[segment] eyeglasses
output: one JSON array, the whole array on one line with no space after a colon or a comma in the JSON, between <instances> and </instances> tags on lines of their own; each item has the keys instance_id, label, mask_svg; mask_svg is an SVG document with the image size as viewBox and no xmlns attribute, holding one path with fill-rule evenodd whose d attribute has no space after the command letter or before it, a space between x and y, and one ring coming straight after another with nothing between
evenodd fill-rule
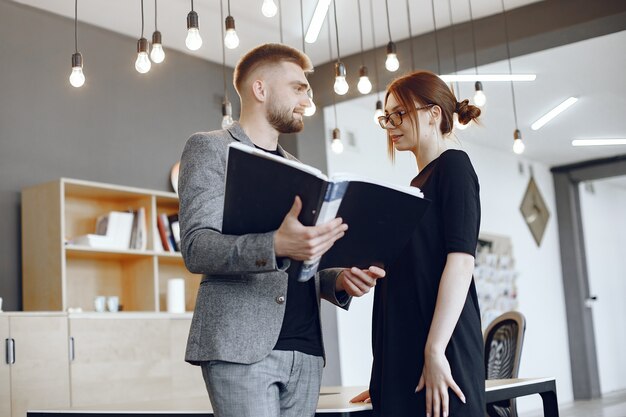
<instances>
[{"instance_id":1,"label":"eyeglasses","mask_svg":"<svg viewBox=\"0 0 626 417\"><path fill-rule=\"evenodd\" d=\"M388 123L393 127L397 127L401 125L403 121L403 117L407 112L404 110L398 110L400 111L393 112L387 115L383 115L378 117L378 122L382 129L387 129ZM433 104L429 104L421 107L416 107L415 110L417 111L429 108L435 105Z\"/></svg>"}]
</instances>

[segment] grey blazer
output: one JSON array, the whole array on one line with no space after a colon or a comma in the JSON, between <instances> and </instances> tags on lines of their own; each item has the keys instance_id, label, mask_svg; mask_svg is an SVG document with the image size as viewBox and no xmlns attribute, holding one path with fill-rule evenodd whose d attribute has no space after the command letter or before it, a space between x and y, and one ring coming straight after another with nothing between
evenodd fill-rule
<instances>
[{"instance_id":1,"label":"grey blazer","mask_svg":"<svg viewBox=\"0 0 626 417\"><path fill-rule=\"evenodd\" d=\"M205 361L218 360L248 364L259 361L269 354L277 342L285 311L289 260L282 262L276 260L273 244L273 232L237 236L221 234L227 148L229 143L236 141L254 146L239 124L235 123L230 129L196 134L189 138L182 154L179 181L181 241L182 253L186 266L191 272L204 274L199 289L187 344L185 360L193 364L198 364ZM319 304L320 296L341 307L347 309L351 299L343 292L338 300L334 286L340 269L329 269L316 274L315 281ZM279 146L279 152L286 158L295 159Z\"/></svg>"}]
</instances>

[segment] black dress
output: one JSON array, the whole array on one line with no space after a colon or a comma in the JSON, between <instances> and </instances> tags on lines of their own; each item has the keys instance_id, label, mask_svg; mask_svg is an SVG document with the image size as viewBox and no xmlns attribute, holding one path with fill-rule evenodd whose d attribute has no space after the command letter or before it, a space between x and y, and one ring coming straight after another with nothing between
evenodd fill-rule
<instances>
[{"instance_id":1,"label":"black dress","mask_svg":"<svg viewBox=\"0 0 626 417\"><path fill-rule=\"evenodd\" d=\"M424 350L434 312L440 281L448 253L459 252L475 255L480 222L479 182L467 154L457 150L447 150L427 165L410 184L420 188L431 203L410 241L394 264L387 266L387 277L376 284L373 312L373 363L370 387L370 393L375 415L384 417L425 416L425 388L415 393L424 366ZM466 301L445 353L451 368L452 376L466 397L466 404L462 403L453 391L449 389L449 413L450 417L471 416L485 416L484 398L485 376L480 315L475 285L472 279Z\"/></svg>"}]
</instances>

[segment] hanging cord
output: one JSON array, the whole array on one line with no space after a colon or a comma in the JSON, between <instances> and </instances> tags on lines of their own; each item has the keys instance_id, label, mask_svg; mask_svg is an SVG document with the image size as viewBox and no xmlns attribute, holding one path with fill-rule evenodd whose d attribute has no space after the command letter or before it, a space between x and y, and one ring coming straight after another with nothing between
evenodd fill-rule
<instances>
[{"instance_id":1,"label":"hanging cord","mask_svg":"<svg viewBox=\"0 0 626 417\"><path fill-rule=\"evenodd\" d=\"M228 0L227 3L228 11L228 15L231 16L230 1L231 0Z\"/></svg>"},{"instance_id":2,"label":"hanging cord","mask_svg":"<svg viewBox=\"0 0 626 417\"><path fill-rule=\"evenodd\" d=\"M374 23L373 4L373 0L369 0L370 12L371 23L372 35L372 48L374 56L374 63L375 81L377 93L377 100L381 101L380 100L380 93L379 78L378 71L377 56L375 50L376 50L375 29Z\"/></svg>"},{"instance_id":3,"label":"hanging cord","mask_svg":"<svg viewBox=\"0 0 626 417\"><path fill-rule=\"evenodd\" d=\"M157 28L157 0L155 0L155 31L159 30Z\"/></svg>"},{"instance_id":4,"label":"hanging cord","mask_svg":"<svg viewBox=\"0 0 626 417\"><path fill-rule=\"evenodd\" d=\"M434 0L431 0L432 17L434 29L434 34L436 50L437 58L437 64L438 74L441 75L441 64L438 39L437 28L435 14L435 9Z\"/></svg>"},{"instance_id":5,"label":"hanging cord","mask_svg":"<svg viewBox=\"0 0 626 417\"><path fill-rule=\"evenodd\" d=\"M303 4L302 0L300 0L300 10L301 30L302 46L302 50L306 55L305 38L304 25L303 8Z\"/></svg>"},{"instance_id":6,"label":"hanging cord","mask_svg":"<svg viewBox=\"0 0 626 417\"><path fill-rule=\"evenodd\" d=\"M339 40L338 25L337 21L336 0L333 0L333 8L334 20L335 30L337 49L337 61L339 62L341 59L340 55Z\"/></svg>"},{"instance_id":7,"label":"hanging cord","mask_svg":"<svg viewBox=\"0 0 626 417\"><path fill-rule=\"evenodd\" d=\"M143 0L141 0L141 26L141 38L145 37L144 36L144 11Z\"/></svg>"},{"instance_id":8,"label":"hanging cord","mask_svg":"<svg viewBox=\"0 0 626 417\"><path fill-rule=\"evenodd\" d=\"M193 0L191 0L191 11L194 11L194 4Z\"/></svg>"},{"instance_id":9,"label":"hanging cord","mask_svg":"<svg viewBox=\"0 0 626 417\"><path fill-rule=\"evenodd\" d=\"M409 31L410 41L411 68L413 72L415 70L414 53L414 41L412 33L411 18L410 11L409 0L406 0L407 18Z\"/></svg>"},{"instance_id":10,"label":"hanging cord","mask_svg":"<svg viewBox=\"0 0 626 417\"><path fill-rule=\"evenodd\" d=\"M227 86L226 68L225 61L225 47L224 42L220 42L222 47L222 64L223 79L224 93L225 101L228 101ZM220 17L221 21L224 21L223 10L223 0L220 0ZM222 40L224 37L224 25L220 25Z\"/></svg>"},{"instance_id":11,"label":"hanging cord","mask_svg":"<svg viewBox=\"0 0 626 417\"><path fill-rule=\"evenodd\" d=\"M360 51L361 65L364 66L364 52L363 41L362 20L360 4L360 0L357 0L358 12L359 21L360 41Z\"/></svg>"},{"instance_id":12,"label":"hanging cord","mask_svg":"<svg viewBox=\"0 0 626 417\"><path fill-rule=\"evenodd\" d=\"M472 4L471 0L468 0L471 28L472 40L473 48L474 62L475 72L476 76L478 74L478 70L477 68L478 64L477 57L476 40L475 33L475 28L472 9Z\"/></svg>"},{"instance_id":13,"label":"hanging cord","mask_svg":"<svg viewBox=\"0 0 626 417\"><path fill-rule=\"evenodd\" d=\"M392 42L391 32L390 27L390 22L389 13L388 0L385 0L386 14L387 22L387 26L389 38L389 41Z\"/></svg>"},{"instance_id":14,"label":"hanging cord","mask_svg":"<svg viewBox=\"0 0 626 417\"><path fill-rule=\"evenodd\" d=\"M283 37L283 33L282 12L282 4L281 0L278 0L278 5L279 11L278 9L279 19L279 26L280 42L281 44L284 43Z\"/></svg>"},{"instance_id":15,"label":"hanging cord","mask_svg":"<svg viewBox=\"0 0 626 417\"><path fill-rule=\"evenodd\" d=\"M501 0L502 9L503 17L504 17L505 35L508 62L509 74L512 75L511 55L510 51L509 40L508 25L506 11L504 3L504 0ZM516 106L515 94L514 83L511 79L510 84L512 97L514 118L516 130L518 129L518 124Z\"/></svg>"},{"instance_id":16,"label":"hanging cord","mask_svg":"<svg viewBox=\"0 0 626 417\"><path fill-rule=\"evenodd\" d=\"M453 58L454 72L456 75L458 71L457 68L456 48L455 33L454 23L453 21L451 5L451 0L448 0L449 13L450 27L452 34L452 42ZM456 83L456 87L457 91L456 95L460 97L460 90L458 80Z\"/></svg>"},{"instance_id":17,"label":"hanging cord","mask_svg":"<svg viewBox=\"0 0 626 417\"><path fill-rule=\"evenodd\" d=\"M330 61L334 60L333 59L332 46L332 37L330 20L330 16L328 14L327 16L328 38L329 53ZM335 128L337 128L337 123L338 117L337 119L336 98L336 94L331 94L333 98L333 106L335 122Z\"/></svg>"},{"instance_id":18,"label":"hanging cord","mask_svg":"<svg viewBox=\"0 0 626 417\"><path fill-rule=\"evenodd\" d=\"M78 0L75 0L75 23L74 27L75 41L75 53L78 53L77 40L77 6Z\"/></svg>"}]
</instances>

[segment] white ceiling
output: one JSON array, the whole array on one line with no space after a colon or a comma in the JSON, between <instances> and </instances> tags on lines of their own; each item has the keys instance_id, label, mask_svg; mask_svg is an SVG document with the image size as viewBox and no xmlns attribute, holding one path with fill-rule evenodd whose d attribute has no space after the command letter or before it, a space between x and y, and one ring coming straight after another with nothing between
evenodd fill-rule
<instances>
[{"instance_id":1,"label":"white ceiling","mask_svg":"<svg viewBox=\"0 0 626 417\"><path fill-rule=\"evenodd\" d=\"M513 73L529 72L537 74L537 81L515 84L518 124L527 146L524 157L552 166L626 153L626 147L573 148L570 143L574 138L611 137L626 137L626 78L622 70L626 67L626 31L608 35L512 59ZM198 13L204 43L200 51L192 52L183 47L186 34L186 16L190 9L190 0L159 0L158 4L159 28L163 35L164 46L219 63L222 59L221 25L219 1L194 0L194 8ZM488 99L482 119L483 127L473 127L458 134L461 139L509 151L515 126L512 111L511 88L509 83L483 83ZM78 0L78 17L81 21L129 36L132 43L140 36L140 0ZM241 43L237 50L226 50L226 64L233 67L241 53L260 43L280 40L278 17L265 18L260 11L263 0L232 0L231 11L235 19ZM337 1L341 54L347 56L360 50L357 7L358 0ZM301 48L300 2L296 0L281 0L285 12L282 19L285 43ZM452 4L452 23L469 21L469 0L435 0L436 27L441 28L450 24L448 3ZM412 35L431 32L433 28L430 0L410 0ZM406 16L407 0L388 0L391 16L391 33L394 40L406 39L409 35ZM70 18L74 17L74 2L70 0L13 0L20 3ZM569 96L577 96L580 100L574 106L538 131L532 131L529 124ZM389 41L385 16L385 0L372 0L375 19L376 46L384 45ZM327 30L324 26L316 43L305 47L316 66L329 61ZM474 18L501 13L501 2L497 0L470 0ZM371 49L370 0L360 0L363 17L364 49ZM154 0L145 0L145 37L149 39L154 28ZM500 62L479 67L478 71L486 73L508 72L508 63ZM302 0L304 7L304 21L307 26L313 12L316 0ZM532 3L537 0L504 0L507 10ZM471 84L463 84L460 89L460 96L469 97L474 93ZM373 108L373 97L354 100L355 104ZM91 52L81 50L84 56ZM225 15L227 6L223 0Z\"/></svg>"}]
</instances>

